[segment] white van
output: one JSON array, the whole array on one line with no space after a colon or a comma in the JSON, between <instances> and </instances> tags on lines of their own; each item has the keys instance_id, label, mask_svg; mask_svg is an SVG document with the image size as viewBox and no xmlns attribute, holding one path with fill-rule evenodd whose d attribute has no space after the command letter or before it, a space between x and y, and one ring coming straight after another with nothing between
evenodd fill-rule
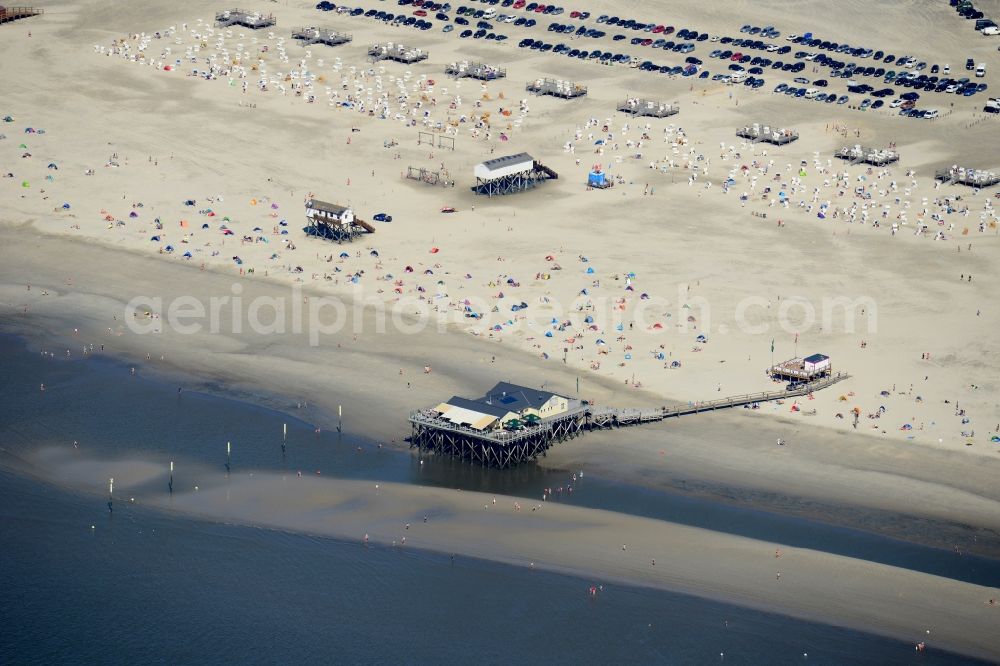
<instances>
[{"instance_id":1,"label":"white van","mask_svg":"<svg viewBox=\"0 0 1000 666\"><path fill-rule=\"evenodd\" d=\"M980 63L977 67L975 71L976 77L985 77L985 63Z\"/></svg>"},{"instance_id":2,"label":"white van","mask_svg":"<svg viewBox=\"0 0 1000 666\"><path fill-rule=\"evenodd\" d=\"M742 83L746 79L747 75L745 72L736 72L730 77L730 81L734 83Z\"/></svg>"},{"instance_id":3,"label":"white van","mask_svg":"<svg viewBox=\"0 0 1000 666\"><path fill-rule=\"evenodd\" d=\"M495 17L497 13L496 9L491 8L485 11L483 15L483 19L487 20L491 20Z\"/></svg>"},{"instance_id":4,"label":"white van","mask_svg":"<svg viewBox=\"0 0 1000 666\"><path fill-rule=\"evenodd\" d=\"M804 96L807 99L813 99L819 94L819 90L815 88L808 88Z\"/></svg>"}]
</instances>

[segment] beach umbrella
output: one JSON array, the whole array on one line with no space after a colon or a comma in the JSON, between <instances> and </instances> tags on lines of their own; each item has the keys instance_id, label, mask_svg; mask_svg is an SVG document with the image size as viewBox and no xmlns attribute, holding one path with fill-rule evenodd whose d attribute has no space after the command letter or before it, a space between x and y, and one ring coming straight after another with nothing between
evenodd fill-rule
<instances>
[{"instance_id":1,"label":"beach umbrella","mask_svg":"<svg viewBox=\"0 0 1000 666\"><path fill-rule=\"evenodd\" d=\"M185 258L192 258L192 254L189 250L188 252L185 252L182 256Z\"/></svg>"},{"instance_id":2,"label":"beach umbrella","mask_svg":"<svg viewBox=\"0 0 1000 666\"><path fill-rule=\"evenodd\" d=\"M586 271L587 274L592 274L595 272L593 268L594 267L588 267Z\"/></svg>"},{"instance_id":3,"label":"beach umbrella","mask_svg":"<svg viewBox=\"0 0 1000 666\"><path fill-rule=\"evenodd\" d=\"M404 272L409 273L411 273L415 270L412 268L413 267L408 265L404 268Z\"/></svg>"},{"instance_id":4,"label":"beach umbrella","mask_svg":"<svg viewBox=\"0 0 1000 666\"><path fill-rule=\"evenodd\" d=\"M138 213L135 211L131 211L129 215L129 217L133 219L138 217Z\"/></svg>"},{"instance_id":5,"label":"beach umbrella","mask_svg":"<svg viewBox=\"0 0 1000 666\"><path fill-rule=\"evenodd\" d=\"M252 230L255 232L262 232L262 230L260 227L256 227Z\"/></svg>"},{"instance_id":6,"label":"beach umbrella","mask_svg":"<svg viewBox=\"0 0 1000 666\"><path fill-rule=\"evenodd\" d=\"M204 223L201 227L203 229L208 229L210 228L208 223Z\"/></svg>"},{"instance_id":7,"label":"beach umbrella","mask_svg":"<svg viewBox=\"0 0 1000 666\"><path fill-rule=\"evenodd\" d=\"M648 293L645 293L645 292L641 294L640 297L641 300L645 300L649 299L649 297Z\"/></svg>"},{"instance_id":8,"label":"beach umbrella","mask_svg":"<svg viewBox=\"0 0 1000 666\"><path fill-rule=\"evenodd\" d=\"M47 166L48 169L57 170L58 170L58 166L54 163L49 163Z\"/></svg>"},{"instance_id":9,"label":"beach umbrella","mask_svg":"<svg viewBox=\"0 0 1000 666\"><path fill-rule=\"evenodd\" d=\"M681 367L681 362L677 360L675 360L671 362L670 367L673 368L677 368Z\"/></svg>"},{"instance_id":10,"label":"beach umbrella","mask_svg":"<svg viewBox=\"0 0 1000 666\"><path fill-rule=\"evenodd\" d=\"M174 251L174 249L172 245L167 245L164 249L165 251L169 253Z\"/></svg>"},{"instance_id":11,"label":"beach umbrella","mask_svg":"<svg viewBox=\"0 0 1000 666\"><path fill-rule=\"evenodd\" d=\"M150 238L150 241L157 242L159 242L161 239L159 235L155 235Z\"/></svg>"},{"instance_id":12,"label":"beach umbrella","mask_svg":"<svg viewBox=\"0 0 1000 666\"><path fill-rule=\"evenodd\" d=\"M618 323L615 328L616 328L616 330L620 332L623 331L623 323Z\"/></svg>"},{"instance_id":13,"label":"beach umbrella","mask_svg":"<svg viewBox=\"0 0 1000 666\"><path fill-rule=\"evenodd\" d=\"M373 250L370 252L370 256L377 257L379 256L379 254L377 250Z\"/></svg>"},{"instance_id":14,"label":"beach umbrella","mask_svg":"<svg viewBox=\"0 0 1000 666\"><path fill-rule=\"evenodd\" d=\"M27 148L26 144L23 143L19 145L19 149L22 149L27 150L28 146Z\"/></svg>"},{"instance_id":15,"label":"beach umbrella","mask_svg":"<svg viewBox=\"0 0 1000 666\"><path fill-rule=\"evenodd\" d=\"M231 221L231 218L229 216L225 216L221 219L223 219L223 221Z\"/></svg>"},{"instance_id":16,"label":"beach umbrella","mask_svg":"<svg viewBox=\"0 0 1000 666\"><path fill-rule=\"evenodd\" d=\"M71 207L69 203L64 203L61 207L65 210L69 210Z\"/></svg>"},{"instance_id":17,"label":"beach umbrella","mask_svg":"<svg viewBox=\"0 0 1000 666\"><path fill-rule=\"evenodd\" d=\"M276 203L271 203L271 209L277 210L278 208L278 204Z\"/></svg>"},{"instance_id":18,"label":"beach umbrella","mask_svg":"<svg viewBox=\"0 0 1000 666\"><path fill-rule=\"evenodd\" d=\"M27 181L23 181L22 183L22 187L25 188L29 188L30 186L29 182Z\"/></svg>"},{"instance_id":19,"label":"beach umbrella","mask_svg":"<svg viewBox=\"0 0 1000 666\"><path fill-rule=\"evenodd\" d=\"M554 337L552 331L548 331L545 333L545 337L550 338Z\"/></svg>"},{"instance_id":20,"label":"beach umbrella","mask_svg":"<svg viewBox=\"0 0 1000 666\"><path fill-rule=\"evenodd\" d=\"M545 256L546 261L553 261L555 260L555 256L554 256L550 254Z\"/></svg>"},{"instance_id":21,"label":"beach umbrella","mask_svg":"<svg viewBox=\"0 0 1000 666\"><path fill-rule=\"evenodd\" d=\"M707 342L707 337L703 334L701 334L696 337L696 341L699 342Z\"/></svg>"},{"instance_id":22,"label":"beach umbrella","mask_svg":"<svg viewBox=\"0 0 1000 666\"><path fill-rule=\"evenodd\" d=\"M595 344L599 346L603 346L607 344L603 339L598 339Z\"/></svg>"},{"instance_id":23,"label":"beach umbrella","mask_svg":"<svg viewBox=\"0 0 1000 666\"><path fill-rule=\"evenodd\" d=\"M341 252L339 256L341 258L347 258L350 256L349 253L345 252Z\"/></svg>"},{"instance_id":24,"label":"beach umbrella","mask_svg":"<svg viewBox=\"0 0 1000 666\"><path fill-rule=\"evenodd\" d=\"M439 248L435 247L433 247L432 249L431 247L430 253L435 254L439 252L440 251Z\"/></svg>"},{"instance_id":25,"label":"beach umbrella","mask_svg":"<svg viewBox=\"0 0 1000 666\"><path fill-rule=\"evenodd\" d=\"M657 322L651 327L654 329L662 329L663 327L663 325L661 323Z\"/></svg>"},{"instance_id":26,"label":"beach umbrella","mask_svg":"<svg viewBox=\"0 0 1000 666\"><path fill-rule=\"evenodd\" d=\"M429 269L426 269L424 272L425 275L433 275L433 270Z\"/></svg>"},{"instance_id":27,"label":"beach umbrella","mask_svg":"<svg viewBox=\"0 0 1000 666\"><path fill-rule=\"evenodd\" d=\"M34 128L28 127L29 128L25 128L24 132L27 134L34 134L35 132Z\"/></svg>"}]
</instances>

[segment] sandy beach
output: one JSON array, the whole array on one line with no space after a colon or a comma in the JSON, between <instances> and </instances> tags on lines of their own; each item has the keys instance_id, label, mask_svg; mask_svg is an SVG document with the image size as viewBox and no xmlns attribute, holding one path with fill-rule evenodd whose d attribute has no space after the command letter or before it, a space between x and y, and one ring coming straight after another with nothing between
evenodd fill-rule
<instances>
[{"instance_id":1,"label":"sandy beach","mask_svg":"<svg viewBox=\"0 0 1000 666\"><path fill-rule=\"evenodd\" d=\"M996 170L996 118L981 113L983 98L927 95L943 114L932 122L789 98L770 91L795 75L769 72L761 90L611 67L516 48L522 36L547 37L544 28L504 27L508 42L493 45L316 10L309 3L261 5L279 20L271 31L212 27L215 8L189 2L117 6L54 2L41 17L0 26L0 69L6 82L0 129L0 329L25 336L34 350L76 358L97 353L116 357L184 386L262 402L332 429L343 406L347 431L387 446L406 448L406 413L456 395L479 395L499 379L576 394L605 406L657 406L773 389L765 370L772 362L821 351L852 378L809 397L584 437L556 446L537 464L855 526L858 514L899 516L870 529L898 538L995 557L1000 551L998 343L996 190L935 183L934 170L956 164ZM366 485L264 476L234 483L228 502L219 486L175 497L174 510L196 516L359 540L365 531L383 548L411 521L406 545L668 588L917 641L928 627L943 647L989 659L1000 655L988 588L821 552L785 550L776 581L774 545L616 513L498 498L419 487L387 485L374 498ZM968 56L1000 72L995 40L972 39L946 3L876 7L852 0L836 28L838 39L875 44L959 69ZM730 3L723 8L683 2L671 7L675 23L732 36L744 22L773 23L787 33L811 31L820 4ZM471 193L473 166L487 158L526 151L560 175L529 192L491 199ZM352 206L363 220L383 211L394 218L348 245L303 234L305 201L313 197ZM100 483L52 453L34 460L38 477L91 493ZM589 95L570 101L528 95L523 84L543 75L585 83ZM894 145L902 158L888 167L849 165L833 156L840 147ZM755 121L796 129L801 139L784 147L748 143L733 132ZM447 78L442 67L467 58L505 66L507 77L487 83ZM385 40L425 48L431 57L413 65L367 60L367 47ZM680 114L662 119L628 117L614 106L636 94L680 105ZM341 47L299 46L289 29L317 24L350 33L354 41ZM177 302L204 306L224 298L216 316L175 321ZM588 190L586 176L596 164L618 181L609 190ZM409 166L441 173L445 187L405 179ZM707 41L695 52L713 73L724 68ZM425 143L419 132L454 140L454 150ZM433 510L448 516L425 526L412 517ZM141 460L126 464L141 489ZM611 3L594 3L592 14L612 11ZM624 40L621 50L648 56Z\"/></svg>"}]
</instances>

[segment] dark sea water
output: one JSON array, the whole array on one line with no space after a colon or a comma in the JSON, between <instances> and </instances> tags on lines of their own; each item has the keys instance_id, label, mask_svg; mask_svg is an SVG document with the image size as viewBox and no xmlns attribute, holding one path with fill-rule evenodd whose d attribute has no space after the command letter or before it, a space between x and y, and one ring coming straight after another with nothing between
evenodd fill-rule
<instances>
[{"instance_id":1,"label":"dark sea water","mask_svg":"<svg viewBox=\"0 0 1000 666\"><path fill-rule=\"evenodd\" d=\"M457 487L540 498L542 488L568 485L571 473L527 467L508 475L449 461L419 461L419 455L332 433L315 434L310 424L248 403L176 389L108 359L45 358L11 337L0 339L0 664L273 663L749 663L957 663L964 659L932 650L919 656L904 642L656 590L609 585L595 599L586 593L590 580L421 551L368 548L327 538L199 521L124 503L110 517L101 498L59 489L18 473L21 455L37 447L73 445L108 458L123 455L177 464L177 476L194 463L223 465L226 440L234 442L233 466L248 469L320 469L327 475ZM975 582L1000 581L1000 566L996 561L953 554L857 531L614 483L590 473L555 500L642 515L875 560ZM289 426L287 453L280 449L282 423Z\"/></svg>"}]
</instances>

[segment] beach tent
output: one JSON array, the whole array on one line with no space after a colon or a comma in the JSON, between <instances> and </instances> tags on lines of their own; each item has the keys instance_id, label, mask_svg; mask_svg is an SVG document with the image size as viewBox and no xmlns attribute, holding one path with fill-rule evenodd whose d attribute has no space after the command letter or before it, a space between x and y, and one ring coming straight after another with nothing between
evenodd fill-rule
<instances>
[{"instance_id":1,"label":"beach tent","mask_svg":"<svg viewBox=\"0 0 1000 666\"><path fill-rule=\"evenodd\" d=\"M673 368L680 368L681 366L681 362L677 360L675 360L671 362L670 367Z\"/></svg>"},{"instance_id":2,"label":"beach tent","mask_svg":"<svg viewBox=\"0 0 1000 666\"><path fill-rule=\"evenodd\" d=\"M185 258L192 258L192 254L189 250L188 252L185 252L182 256Z\"/></svg>"},{"instance_id":3,"label":"beach tent","mask_svg":"<svg viewBox=\"0 0 1000 666\"><path fill-rule=\"evenodd\" d=\"M648 293L645 293L645 292L641 294L640 297L641 300L645 300L649 299L649 297Z\"/></svg>"},{"instance_id":4,"label":"beach tent","mask_svg":"<svg viewBox=\"0 0 1000 666\"><path fill-rule=\"evenodd\" d=\"M584 322L585 323L589 324L594 322L594 320L592 316L589 315L585 317Z\"/></svg>"},{"instance_id":5,"label":"beach tent","mask_svg":"<svg viewBox=\"0 0 1000 666\"><path fill-rule=\"evenodd\" d=\"M349 253L345 252L341 252L339 256L341 258L347 258L350 256Z\"/></svg>"},{"instance_id":6,"label":"beach tent","mask_svg":"<svg viewBox=\"0 0 1000 666\"><path fill-rule=\"evenodd\" d=\"M196 204L195 200L191 199L189 199L184 201L184 205L190 206L194 206Z\"/></svg>"},{"instance_id":7,"label":"beach tent","mask_svg":"<svg viewBox=\"0 0 1000 666\"><path fill-rule=\"evenodd\" d=\"M71 207L69 203L64 203L61 207L65 210L69 210Z\"/></svg>"},{"instance_id":8,"label":"beach tent","mask_svg":"<svg viewBox=\"0 0 1000 666\"><path fill-rule=\"evenodd\" d=\"M587 274L592 274L595 272L593 268L594 267L588 267L586 271Z\"/></svg>"},{"instance_id":9,"label":"beach tent","mask_svg":"<svg viewBox=\"0 0 1000 666\"><path fill-rule=\"evenodd\" d=\"M48 169L54 170L58 170L58 166L54 163L49 163L47 166Z\"/></svg>"},{"instance_id":10,"label":"beach tent","mask_svg":"<svg viewBox=\"0 0 1000 666\"><path fill-rule=\"evenodd\" d=\"M545 333L545 337L550 338L554 337L552 331L548 331Z\"/></svg>"},{"instance_id":11,"label":"beach tent","mask_svg":"<svg viewBox=\"0 0 1000 666\"><path fill-rule=\"evenodd\" d=\"M271 203L271 209L277 210L278 208L278 204L276 203Z\"/></svg>"},{"instance_id":12,"label":"beach tent","mask_svg":"<svg viewBox=\"0 0 1000 666\"><path fill-rule=\"evenodd\" d=\"M702 343L707 342L707 337L703 334L701 334L696 337L696 342L700 342Z\"/></svg>"},{"instance_id":13,"label":"beach tent","mask_svg":"<svg viewBox=\"0 0 1000 666\"><path fill-rule=\"evenodd\" d=\"M133 219L138 217L138 213L135 211L131 211L129 215L130 218L134 218Z\"/></svg>"},{"instance_id":14,"label":"beach tent","mask_svg":"<svg viewBox=\"0 0 1000 666\"><path fill-rule=\"evenodd\" d=\"M370 256L377 257L379 256L379 254L377 250L373 250L370 252Z\"/></svg>"},{"instance_id":15,"label":"beach tent","mask_svg":"<svg viewBox=\"0 0 1000 666\"><path fill-rule=\"evenodd\" d=\"M22 183L22 187L24 188L28 188L30 187L30 183L27 181L23 181Z\"/></svg>"},{"instance_id":16,"label":"beach tent","mask_svg":"<svg viewBox=\"0 0 1000 666\"><path fill-rule=\"evenodd\" d=\"M157 242L159 242L161 239L159 235L155 235L150 238L150 241Z\"/></svg>"},{"instance_id":17,"label":"beach tent","mask_svg":"<svg viewBox=\"0 0 1000 666\"><path fill-rule=\"evenodd\" d=\"M209 224L205 223L204 223L201 228L204 229L210 229Z\"/></svg>"},{"instance_id":18,"label":"beach tent","mask_svg":"<svg viewBox=\"0 0 1000 666\"><path fill-rule=\"evenodd\" d=\"M174 251L174 249L172 245L167 245L164 249L165 251L169 253Z\"/></svg>"}]
</instances>

